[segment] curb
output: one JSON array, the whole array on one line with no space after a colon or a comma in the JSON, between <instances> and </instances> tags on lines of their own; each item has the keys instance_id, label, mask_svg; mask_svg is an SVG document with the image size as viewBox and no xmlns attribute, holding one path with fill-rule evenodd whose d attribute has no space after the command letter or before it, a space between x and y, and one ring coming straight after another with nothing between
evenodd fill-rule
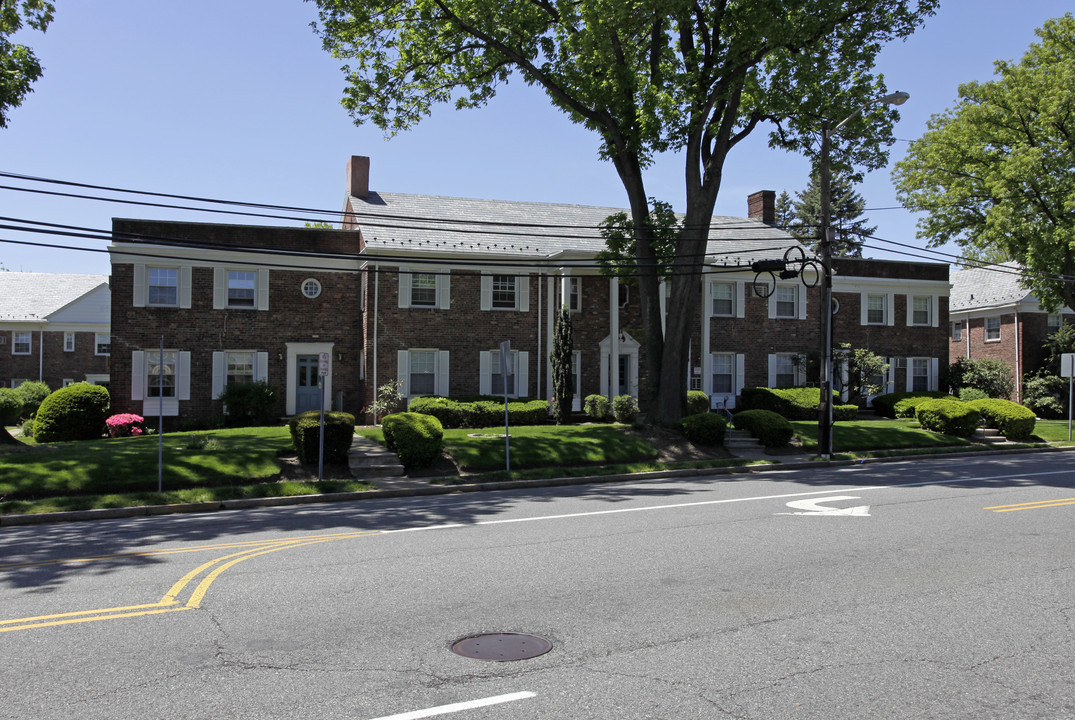
<instances>
[{"instance_id":1,"label":"curb","mask_svg":"<svg viewBox=\"0 0 1075 720\"><path fill-rule=\"evenodd\" d=\"M920 458L945 459L970 455L974 457L1031 453L1075 451L1075 447L1066 448L1050 447L988 450L969 453L943 453L924 455L908 455L852 460L802 460L785 463L654 471L641 473L441 485L417 488L380 489L368 491L282 497L252 498L205 502L18 515L0 515L0 527L19 526L156 516L171 514L185 514L299 505L427 496L507 490L682 478L704 475L732 475L806 469L822 466L835 467L869 464L899 462Z\"/></svg>"}]
</instances>

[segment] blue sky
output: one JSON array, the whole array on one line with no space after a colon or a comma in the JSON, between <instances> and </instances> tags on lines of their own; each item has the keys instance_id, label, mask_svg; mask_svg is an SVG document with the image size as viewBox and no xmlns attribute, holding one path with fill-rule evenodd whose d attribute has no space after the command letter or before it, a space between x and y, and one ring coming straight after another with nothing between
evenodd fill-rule
<instances>
[{"instance_id":1,"label":"blue sky","mask_svg":"<svg viewBox=\"0 0 1075 720\"><path fill-rule=\"evenodd\" d=\"M483 110L459 112L445 105L415 129L386 141L374 126L356 127L339 103L344 83L338 62L324 52L310 27L316 7L298 0L186 0L181 3L110 0L61 2L48 34L24 33L19 39L35 48L46 74L0 134L0 170L36 176L178 194L326 209L342 208L345 164L351 154L371 156L371 187L382 191L624 207L627 200L612 166L597 159L594 136L549 107L542 93L514 80ZM903 141L920 137L930 116L953 106L960 82L990 79L995 59L1019 59L1035 38L1033 29L1070 9L1070 0L945 0L939 12L913 38L887 46L878 62L890 89L910 92L895 133ZM797 191L805 186L810 168L804 159L767 148L765 133L758 132L729 156L716 212L721 215L745 216L747 194L762 189ZM0 215L108 230L113 216L244 223L242 218L36 195L0 189ZM10 270L108 274L107 255L70 249L43 249L0 242L0 262ZM667 156L649 172L648 192L683 209L682 162ZM876 209L866 213L880 238L924 246L915 236L914 217L905 211ZM887 169L870 174L861 189L869 209L897 205ZM0 230L0 238L104 249L102 240L75 240ZM892 147L893 162L903 156L906 141ZM868 249L873 257L909 258Z\"/></svg>"}]
</instances>

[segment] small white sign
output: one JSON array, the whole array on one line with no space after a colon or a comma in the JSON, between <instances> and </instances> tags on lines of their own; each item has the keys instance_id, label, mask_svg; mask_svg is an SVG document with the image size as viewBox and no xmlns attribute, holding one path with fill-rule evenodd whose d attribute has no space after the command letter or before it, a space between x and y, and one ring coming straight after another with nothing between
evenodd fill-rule
<instances>
[{"instance_id":1,"label":"small white sign","mask_svg":"<svg viewBox=\"0 0 1075 720\"><path fill-rule=\"evenodd\" d=\"M506 378L514 375L511 354L511 350L510 341L503 341L500 346L501 374Z\"/></svg>"},{"instance_id":2,"label":"small white sign","mask_svg":"<svg viewBox=\"0 0 1075 720\"><path fill-rule=\"evenodd\" d=\"M319 356L319 377L327 377L329 373L329 353L323 351Z\"/></svg>"},{"instance_id":3,"label":"small white sign","mask_svg":"<svg viewBox=\"0 0 1075 720\"><path fill-rule=\"evenodd\" d=\"M1065 353L1061 355L1061 377L1071 377L1075 376L1075 353Z\"/></svg>"}]
</instances>

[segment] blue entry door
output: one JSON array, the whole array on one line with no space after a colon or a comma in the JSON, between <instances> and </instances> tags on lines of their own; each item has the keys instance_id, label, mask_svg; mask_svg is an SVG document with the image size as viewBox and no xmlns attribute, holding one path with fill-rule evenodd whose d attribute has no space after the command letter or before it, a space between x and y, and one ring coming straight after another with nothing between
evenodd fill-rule
<instances>
[{"instance_id":1,"label":"blue entry door","mask_svg":"<svg viewBox=\"0 0 1075 720\"><path fill-rule=\"evenodd\" d=\"M296 414L308 411L315 411L320 410L320 390L318 384L319 357L315 355L297 355L296 400Z\"/></svg>"}]
</instances>

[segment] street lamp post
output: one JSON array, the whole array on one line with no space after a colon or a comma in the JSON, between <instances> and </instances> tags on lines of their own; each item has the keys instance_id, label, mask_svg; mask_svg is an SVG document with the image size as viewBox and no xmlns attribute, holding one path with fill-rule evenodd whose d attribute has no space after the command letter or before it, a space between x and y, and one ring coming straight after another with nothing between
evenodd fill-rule
<instances>
[{"instance_id":1,"label":"street lamp post","mask_svg":"<svg viewBox=\"0 0 1075 720\"><path fill-rule=\"evenodd\" d=\"M834 232L831 223L831 193L830 140L849 122L862 112L860 108L829 130L827 121L822 121L820 172L821 237L822 295L821 307L822 321L822 356L818 426L818 443L820 455L828 460L833 452L832 434L833 422L833 372L832 343L833 335L832 280L832 245ZM902 105L910 96L905 92L896 92L873 100L868 104L881 104Z\"/></svg>"}]
</instances>

